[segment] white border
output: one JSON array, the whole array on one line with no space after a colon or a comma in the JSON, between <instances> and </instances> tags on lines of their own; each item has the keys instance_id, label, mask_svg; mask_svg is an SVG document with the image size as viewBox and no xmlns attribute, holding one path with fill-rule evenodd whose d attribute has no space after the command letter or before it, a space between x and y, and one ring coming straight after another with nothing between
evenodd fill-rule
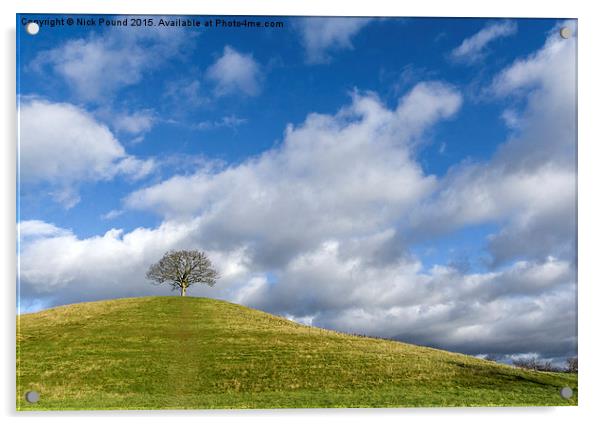
<instances>
[{"instance_id":1,"label":"white border","mask_svg":"<svg viewBox=\"0 0 602 425\"><path fill-rule=\"evenodd\" d=\"M523 0L499 0L495 2L467 0L428 0L397 2L372 0L362 3L353 3L349 0L202 0L86 0L6 0L2 3L2 46L1 69L2 99L0 103L2 124L1 185L2 243L0 247L3 295L2 357L3 377L1 387L2 412L8 419L26 423L43 420L46 424L80 423L84 419L89 424L142 420L147 424L164 423L170 418L183 422L268 424L285 422L290 424L321 423L340 421L353 425L375 420L385 423L399 423L403 421L419 421L423 423L506 424L510 421L534 421L549 424L588 423L602 416L598 396L602 382L600 371L602 346L598 332L601 321L602 283L597 266L601 252L598 241L602 240L598 222L602 214L600 198L602 177L600 171L600 130L601 124L599 100L601 95L599 79L602 74L600 53L601 23L593 2L562 1L530 2ZM579 309L579 353L581 368L579 379L579 407L567 408L423 409L366 409L235 411L123 412L17 413L14 408L15 284L15 60L15 17L16 13L89 13L291 15L513 17L566 17L579 19Z\"/></svg>"}]
</instances>

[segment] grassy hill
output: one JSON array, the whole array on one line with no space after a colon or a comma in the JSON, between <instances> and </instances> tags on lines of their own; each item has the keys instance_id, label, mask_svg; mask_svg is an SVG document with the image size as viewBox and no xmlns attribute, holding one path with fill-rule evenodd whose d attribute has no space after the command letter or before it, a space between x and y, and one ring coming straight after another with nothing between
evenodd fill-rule
<instances>
[{"instance_id":1,"label":"grassy hill","mask_svg":"<svg viewBox=\"0 0 602 425\"><path fill-rule=\"evenodd\" d=\"M225 408L355 407L444 406L573 405L577 403L577 393L568 402L559 396L560 387L569 386L576 390L577 375L525 371L459 354L396 342L354 336L300 325L266 313L226 302L202 298L146 297L77 304L19 316L17 328L17 408L21 410L40 409L190 409ZM22 397L27 390L37 390L42 397L37 404L28 404Z\"/></svg>"}]
</instances>

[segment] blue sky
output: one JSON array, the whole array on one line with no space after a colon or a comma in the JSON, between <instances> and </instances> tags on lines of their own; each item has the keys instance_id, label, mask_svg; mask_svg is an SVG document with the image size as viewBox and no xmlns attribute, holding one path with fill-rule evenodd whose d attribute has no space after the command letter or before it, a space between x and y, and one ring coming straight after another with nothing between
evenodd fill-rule
<instances>
[{"instance_id":1,"label":"blue sky","mask_svg":"<svg viewBox=\"0 0 602 425\"><path fill-rule=\"evenodd\" d=\"M224 298L320 326L398 338L475 354L567 356L576 351L575 152L575 108L576 22L549 19L275 18L284 28L239 29L44 27L32 37L18 24L18 83L20 130L21 309L33 310L56 304L122 296L163 293L143 280L144 270L167 248L186 247L208 250L224 276L218 291L199 288L192 294ZM532 342L507 344L518 319L540 325L526 331ZM561 314L569 318L562 330L548 327ZM574 30L569 41L557 36L561 24ZM479 323L484 340L469 343ZM363 291L380 285L385 298ZM341 290L353 294L345 301L336 299ZM96 273L80 270L89 262ZM49 16L23 15L27 19L43 19ZM456 327L452 336L443 323Z\"/></svg>"},{"instance_id":2,"label":"blue sky","mask_svg":"<svg viewBox=\"0 0 602 425\"><path fill-rule=\"evenodd\" d=\"M449 53L460 41L476 32L490 21L486 19L383 19L371 24L353 38L353 49L341 49L336 58L325 64L309 65L294 26L295 19L283 19L287 28L261 31L225 30L185 31L185 37L194 37L180 57L145 75L143 83L123 88L118 95L109 92L85 106L93 110L107 106L113 109L130 111L153 110L159 120L144 137L144 143L131 143L136 136L126 134L122 142L130 153L145 158L169 154L200 155L235 163L262 152L281 142L283 130L288 123L299 124L309 112L332 113L349 100L349 92L355 89L375 91L388 105L394 105L403 90L423 79L442 78L469 94L475 77L487 82L499 70L519 56L527 54L543 44L547 32L555 21L543 19L516 20L521 31L520 43L495 41L496 50L487 61L469 69L450 60ZM421 148L420 161L427 172L442 176L452 164L467 158L482 159L490 157L498 144L503 143L508 133L500 116L507 102L476 99L464 105L462 112L452 121L442 123L433 129L432 140ZM196 106L165 98L165 92L174 75L179 79L193 81L209 67L222 52L225 45L236 46L239 52L251 53L256 62L265 67L266 79L258 96L233 95L212 99L211 88L204 85L198 95L207 98L206 103ZM85 200L67 211L59 205L42 218L72 229L79 235L89 236L109 229L116 225L128 231L142 224L157 224L149 216L141 223L139 218L118 217L111 223L100 222L98 217L110 210L119 208L119 199L132 190L132 186L122 179L105 184L84 186ZM71 91L67 81L31 70L39 51L51 49L68 40L91 37L103 32L97 28L66 28L42 31L34 38L20 38L20 62L23 68L20 74L19 95L37 94L53 101L81 104L82 98ZM29 202L25 191L21 205L21 218L27 219L39 218L40 204ZM226 116L245 120L234 127L199 128L198 124L219 122ZM173 170L163 170L167 177Z\"/></svg>"}]
</instances>

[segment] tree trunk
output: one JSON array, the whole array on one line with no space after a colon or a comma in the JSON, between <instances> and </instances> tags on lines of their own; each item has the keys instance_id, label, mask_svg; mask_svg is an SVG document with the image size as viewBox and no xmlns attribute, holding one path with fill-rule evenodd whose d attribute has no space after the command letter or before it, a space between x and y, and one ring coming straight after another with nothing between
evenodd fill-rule
<instances>
[{"instance_id":1,"label":"tree trunk","mask_svg":"<svg viewBox=\"0 0 602 425\"><path fill-rule=\"evenodd\" d=\"M186 296L186 287L187 286L183 285L181 287L181 296Z\"/></svg>"}]
</instances>

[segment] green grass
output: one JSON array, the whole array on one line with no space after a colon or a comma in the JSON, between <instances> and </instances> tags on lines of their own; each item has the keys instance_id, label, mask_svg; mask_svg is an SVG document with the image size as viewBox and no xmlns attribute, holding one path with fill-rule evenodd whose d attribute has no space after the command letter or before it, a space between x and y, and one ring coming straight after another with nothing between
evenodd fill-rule
<instances>
[{"instance_id":1,"label":"green grass","mask_svg":"<svg viewBox=\"0 0 602 425\"><path fill-rule=\"evenodd\" d=\"M473 406L577 405L577 375L569 374L525 371L464 355L391 341L361 337L305 326L259 311L217 300L187 297L146 297L77 304L19 316L17 330L17 409L22 410L112 409L198 409L231 408ZM36 405L24 401L24 393L35 389L42 397ZM573 388L575 394L571 400L561 398L558 391L565 386Z\"/></svg>"}]
</instances>

